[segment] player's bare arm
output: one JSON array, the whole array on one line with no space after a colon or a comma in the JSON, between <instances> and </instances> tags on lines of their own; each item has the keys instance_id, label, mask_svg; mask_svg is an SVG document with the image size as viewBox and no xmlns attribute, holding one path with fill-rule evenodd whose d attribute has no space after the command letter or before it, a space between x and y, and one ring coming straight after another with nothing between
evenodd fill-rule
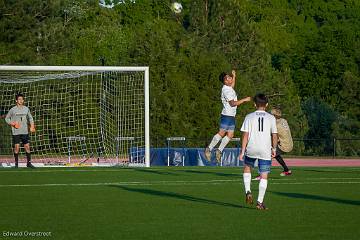
<instances>
[{"instance_id":1,"label":"player's bare arm","mask_svg":"<svg viewBox=\"0 0 360 240\"><path fill-rule=\"evenodd\" d=\"M242 141L242 148L241 152L239 156L239 160L242 160L244 156L245 150L248 143L248 137L249 133L247 132L243 132Z\"/></svg>"},{"instance_id":2,"label":"player's bare arm","mask_svg":"<svg viewBox=\"0 0 360 240\"><path fill-rule=\"evenodd\" d=\"M234 70L232 70L232 80L233 78L232 82L231 87L234 88L236 83L236 71Z\"/></svg>"},{"instance_id":3,"label":"player's bare arm","mask_svg":"<svg viewBox=\"0 0 360 240\"><path fill-rule=\"evenodd\" d=\"M276 155L276 151L278 140L278 138L277 133L272 133L272 157L274 158Z\"/></svg>"},{"instance_id":4,"label":"player's bare arm","mask_svg":"<svg viewBox=\"0 0 360 240\"><path fill-rule=\"evenodd\" d=\"M251 101L251 97L247 97L236 101L234 100L230 100L229 103L231 107L238 106L246 102L247 102Z\"/></svg>"},{"instance_id":5,"label":"player's bare arm","mask_svg":"<svg viewBox=\"0 0 360 240\"><path fill-rule=\"evenodd\" d=\"M30 125L30 131L31 133L35 133L36 130L35 125L36 124L32 123Z\"/></svg>"}]
</instances>

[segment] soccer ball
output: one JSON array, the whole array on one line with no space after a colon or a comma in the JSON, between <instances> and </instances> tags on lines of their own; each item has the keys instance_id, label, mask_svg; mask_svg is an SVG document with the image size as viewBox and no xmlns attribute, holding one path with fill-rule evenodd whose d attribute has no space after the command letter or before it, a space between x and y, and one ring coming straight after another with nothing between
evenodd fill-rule
<instances>
[{"instance_id":1,"label":"soccer ball","mask_svg":"<svg viewBox=\"0 0 360 240\"><path fill-rule=\"evenodd\" d=\"M177 2L173 2L171 6L172 11L177 14L181 13L181 12L183 8L181 3Z\"/></svg>"}]
</instances>

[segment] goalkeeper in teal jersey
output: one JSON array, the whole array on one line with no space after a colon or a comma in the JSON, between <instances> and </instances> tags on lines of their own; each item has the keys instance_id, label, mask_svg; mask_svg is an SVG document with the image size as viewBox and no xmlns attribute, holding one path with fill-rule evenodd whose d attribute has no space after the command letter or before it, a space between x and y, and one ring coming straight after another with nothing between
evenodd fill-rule
<instances>
[{"instance_id":1,"label":"goalkeeper in teal jersey","mask_svg":"<svg viewBox=\"0 0 360 240\"><path fill-rule=\"evenodd\" d=\"M16 106L12 107L7 114L5 118L6 123L11 126L12 130L12 136L14 147L15 168L19 167L18 166L18 162L20 146L21 142L23 145L26 153L27 161L27 167L34 168L34 167L31 163L31 157L29 137L29 132L28 128L30 123L30 132L35 132L35 126L33 118L28 107L24 106L24 95L18 93L15 98L16 100Z\"/></svg>"}]
</instances>

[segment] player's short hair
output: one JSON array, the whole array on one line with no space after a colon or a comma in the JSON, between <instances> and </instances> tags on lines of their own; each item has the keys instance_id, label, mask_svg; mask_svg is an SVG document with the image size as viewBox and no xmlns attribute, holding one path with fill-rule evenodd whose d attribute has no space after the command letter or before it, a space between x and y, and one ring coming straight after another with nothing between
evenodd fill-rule
<instances>
[{"instance_id":1,"label":"player's short hair","mask_svg":"<svg viewBox=\"0 0 360 240\"><path fill-rule=\"evenodd\" d=\"M224 72L222 72L219 76L219 81L223 83L224 83L224 80L225 78L228 74Z\"/></svg>"},{"instance_id":2,"label":"player's short hair","mask_svg":"<svg viewBox=\"0 0 360 240\"><path fill-rule=\"evenodd\" d=\"M280 108L278 107L273 107L271 111L271 114L275 116L280 118L282 116L282 112Z\"/></svg>"},{"instance_id":3,"label":"player's short hair","mask_svg":"<svg viewBox=\"0 0 360 240\"><path fill-rule=\"evenodd\" d=\"M255 103L257 107L266 107L267 102L268 104L268 99L266 95L262 93L259 93L255 95L254 98L253 97Z\"/></svg>"},{"instance_id":4,"label":"player's short hair","mask_svg":"<svg viewBox=\"0 0 360 240\"><path fill-rule=\"evenodd\" d=\"M24 94L20 93L17 93L15 96L15 100L18 100L19 96L20 97L24 98Z\"/></svg>"}]
</instances>

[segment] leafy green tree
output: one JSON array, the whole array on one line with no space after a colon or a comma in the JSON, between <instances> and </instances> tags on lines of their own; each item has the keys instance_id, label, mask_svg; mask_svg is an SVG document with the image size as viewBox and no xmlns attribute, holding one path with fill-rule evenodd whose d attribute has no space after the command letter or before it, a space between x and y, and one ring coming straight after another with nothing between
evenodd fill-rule
<instances>
[{"instance_id":1,"label":"leafy green tree","mask_svg":"<svg viewBox=\"0 0 360 240\"><path fill-rule=\"evenodd\" d=\"M359 102L360 22L360 2L352 0L313 1L297 0L182 0L183 11L176 15L170 8L171 0L126 0L111 9L100 7L98 0L86 0L80 1L64 0L44 1L36 0L8 1L0 0L0 64L49 65L150 65L151 87L151 136L161 139L171 135L181 135L191 138L208 139L217 128L221 109L220 96L221 84L218 80L219 72L237 69L237 80L236 91L239 97L252 96L258 92L263 92L270 96L270 106L280 105L290 125L294 137L356 137L359 133ZM317 114L326 114L326 121L320 119L328 129L325 134L316 133L317 126L310 125L309 119L316 119L310 109L314 106ZM247 113L254 110L251 103L238 107L237 124L238 128ZM323 149L330 147L324 144ZM346 149L342 152L353 152Z\"/></svg>"}]
</instances>

